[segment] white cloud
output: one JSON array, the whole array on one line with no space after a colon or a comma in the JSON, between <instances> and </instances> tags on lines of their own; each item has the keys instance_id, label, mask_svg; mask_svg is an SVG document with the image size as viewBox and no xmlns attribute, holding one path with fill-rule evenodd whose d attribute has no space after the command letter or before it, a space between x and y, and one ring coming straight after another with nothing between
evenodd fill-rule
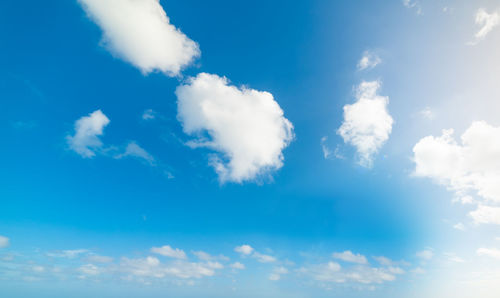
<instances>
[{"instance_id":1,"label":"white cloud","mask_svg":"<svg viewBox=\"0 0 500 298\"><path fill-rule=\"evenodd\" d=\"M78 268L78 271L85 275L92 275L90 276L98 275L101 273L101 269L98 267L92 264L85 264Z\"/></svg>"},{"instance_id":2,"label":"white cloud","mask_svg":"<svg viewBox=\"0 0 500 298\"><path fill-rule=\"evenodd\" d=\"M148 257L144 259L133 259L123 258L120 264L120 269L137 277L142 277L163 278L167 276L171 276L184 279L197 278L201 278L205 276L212 276L216 273L214 270L222 267L211 264L196 263L180 261L170 264L162 264L159 259L152 257Z\"/></svg>"},{"instance_id":3,"label":"white cloud","mask_svg":"<svg viewBox=\"0 0 500 298\"><path fill-rule=\"evenodd\" d=\"M281 108L270 93L255 90L244 87L239 88L229 85L229 81L224 77L200 72L197 77L189 79L187 83L178 87L176 93L178 100L178 118L182 125L185 133L199 137L188 143L191 147L208 147L220 153L212 156L211 163L219 176L221 182L231 181L240 182L252 180L262 175L283 167L283 151L293 139L293 126L284 116ZM201 136L205 133L209 135L209 139Z\"/></svg>"},{"instance_id":4,"label":"white cloud","mask_svg":"<svg viewBox=\"0 0 500 298\"><path fill-rule=\"evenodd\" d=\"M256 252L254 252L252 256L253 257L259 262L264 263L271 263L276 261L276 258L272 256L263 254Z\"/></svg>"},{"instance_id":5,"label":"white cloud","mask_svg":"<svg viewBox=\"0 0 500 298\"><path fill-rule=\"evenodd\" d=\"M444 255L448 260L448 261L456 263L464 263L465 261L465 260L458 256L454 253L444 253Z\"/></svg>"},{"instance_id":6,"label":"white cloud","mask_svg":"<svg viewBox=\"0 0 500 298\"><path fill-rule=\"evenodd\" d=\"M142 119L145 120L152 120L156 118L156 114L152 109L148 109L144 111L142 115Z\"/></svg>"},{"instance_id":7,"label":"white cloud","mask_svg":"<svg viewBox=\"0 0 500 298\"><path fill-rule=\"evenodd\" d=\"M453 130L444 130L442 136L438 137L430 136L421 139L413 148L414 156L414 161L416 165L415 172L416 176L428 177L445 186L456 193L457 198L468 198L468 193L474 192L487 203L500 203L500 157L500 127L493 127L483 121L474 122L461 136L461 145L453 139ZM498 217L499 213L494 207L480 206L477 210L471 213L478 223L484 223L488 220L499 223ZM471 202L467 200L461 202Z\"/></svg>"},{"instance_id":8,"label":"white cloud","mask_svg":"<svg viewBox=\"0 0 500 298\"><path fill-rule=\"evenodd\" d=\"M47 253L47 256L52 257L61 258L65 258L72 259L77 257L88 252L88 250L86 249L78 249L74 250L65 250Z\"/></svg>"},{"instance_id":9,"label":"white cloud","mask_svg":"<svg viewBox=\"0 0 500 298\"><path fill-rule=\"evenodd\" d=\"M277 267L275 268L274 268L272 273L269 276L269 280L276 281L281 279L281 276L289 273L288 269L284 267Z\"/></svg>"},{"instance_id":10,"label":"white cloud","mask_svg":"<svg viewBox=\"0 0 500 298\"><path fill-rule=\"evenodd\" d=\"M350 251L345 251L341 253L333 253L332 256L333 258L341 260L347 262L361 264L367 264L368 262L365 256L364 256L360 254L354 254Z\"/></svg>"},{"instance_id":11,"label":"white cloud","mask_svg":"<svg viewBox=\"0 0 500 298\"><path fill-rule=\"evenodd\" d=\"M199 259L204 261L208 261L219 260L228 261L229 259L229 258L223 255L214 256L207 253L203 251L193 251L192 253Z\"/></svg>"},{"instance_id":12,"label":"white cloud","mask_svg":"<svg viewBox=\"0 0 500 298\"><path fill-rule=\"evenodd\" d=\"M103 133L103 129L109 124L110 120L103 114L101 110L97 110L92 113L77 120L74 125L75 133L73 136L67 136L67 140L69 147L84 158L91 158L95 156L95 151L100 149L102 147L102 143L99 138Z\"/></svg>"},{"instance_id":13,"label":"white cloud","mask_svg":"<svg viewBox=\"0 0 500 298\"><path fill-rule=\"evenodd\" d=\"M453 228L461 231L465 231L466 229L465 225L462 223L458 223L454 225Z\"/></svg>"},{"instance_id":14,"label":"white cloud","mask_svg":"<svg viewBox=\"0 0 500 298\"><path fill-rule=\"evenodd\" d=\"M480 26L479 31L475 35L475 41L468 43L471 45L475 45L486 37L488 33L490 33L500 22L500 17L498 13L499 12L487 13L485 9L481 8L476 12L475 21L476 25Z\"/></svg>"},{"instance_id":15,"label":"white cloud","mask_svg":"<svg viewBox=\"0 0 500 298\"><path fill-rule=\"evenodd\" d=\"M114 260L113 259L112 257L96 255L91 255L86 258L86 259L88 262L95 263L110 263Z\"/></svg>"},{"instance_id":16,"label":"white cloud","mask_svg":"<svg viewBox=\"0 0 500 298\"><path fill-rule=\"evenodd\" d=\"M173 258L180 259L185 259L187 258L186 254L183 250L177 249L179 248L174 249L170 246L168 245L164 245L166 246L159 247L155 247L151 248L151 252L154 253Z\"/></svg>"},{"instance_id":17,"label":"white cloud","mask_svg":"<svg viewBox=\"0 0 500 298\"><path fill-rule=\"evenodd\" d=\"M200 53L197 43L190 39L171 23L169 19L158 0L78 0L89 16L103 31L103 37L101 42L113 55L130 63L141 70L145 74L154 71L160 71L170 76L178 75L183 68L191 63Z\"/></svg>"},{"instance_id":18,"label":"white cloud","mask_svg":"<svg viewBox=\"0 0 500 298\"><path fill-rule=\"evenodd\" d=\"M120 159L126 157L134 157L146 161L149 165L154 166L156 165L156 161L154 157L144 149L138 145L135 141L132 141L128 143L124 153L115 156L115 158Z\"/></svg>"},{"instance_id":19,"label":"white cloud","mask_svg":"<svg viewBox=\"0 0 500 298\"><path fill-rule=\"evenodd\" d=\"M417 0L402 0L404 6L410 9L415 9L418 16L422 14L422 9L419 1Z\"/></svg>"},{"instance_id":20,"label":"white cloud","mask_svg":"<svg viewBox=\"0 0 500 298\"><path fill-rule=\"evenodd\" d=\"M344 106L344 121L342 125L338 130L338 134L341 135L345 142L355 146L360 158L359 164L366 167L371 167L373 163L373 155L377 153L382 146L388 139L392 129L393 120L387 110L387 106L389 102L389 98L377 94L380 87L380 82L375 81L371 82L363 82L358 86L357 95L357 101L353 104Z\"/></svg>"},{"instance_id":21,"label":"white cloud","mask_svg":"<svg viewBox=\"0 0 500 298\"><path fill-rule=\"evenodd\" d=\"M422 117L430 120L435 118L435 114L434 113L430 107L425 107L424 109L420 111L420 114Z\"/></svg>"},{"instance_id":22,"label":"white cloud","mask_svg":"<svg viewBox=\"0 0 500 298\"><path fill-rule=\"evenodd\" d=\"M326 145L326 140L327 142L328 137L325 136L321 138L321 145L323 153L324 158L327 159L333 154L332 150Z\"/></svg>"},{"instance_id":23,"label":"white cloud","mask_svg":"<svg viewBox=\"0 0 500 298\"><path fill-rule=\"evenodd\" d=\"M416 256L421 259L427 261L431 260L434 256L434 252L430 249L425 249L427 250L420 251L416 253Z\"/></svg>"},{"instance_id":24,"label":"white cloud","mask_svg":"<svg viewBox=\"0 0 500 298\"><path fill-rule=\"evenodd\" d=\"M254 250L254 248L249 245L244 244L244 245L239 246L235 247L234 251L244 255L250 255Z\"/></svg>"},{"instance_id":25,"label":"white cloud","mask_svg":"<svg viewBox=\"0 0 500 298\"><path fill-rule=\"evenodd\" d=\"M239 262L235 262L235 263L230 264L230 267L234 269L240 270L244 270L246 268L245 265Z\"/></svg>"},{"instance_id":26,"label":"white cloud","mask_svg":"<svg viewBox=\"0 0 500 298\"><path fill-rule=\"evenodd\" d=\"M0 248L4 248L9 246L10 245L10 241L9 238L0 235Z\"/></svg>"},{"instance_id":27,"label":"white cloud","mask_svg":"<svg viewBox=\"0 0 500 298\"><path fill-rule=\"evenodd\" d=\"M499 249L491 248L479 248L476 252L478 256L484 256L499 260L500 260L500 251Z\"/></svg>"},{"instance_id":28,"label":"white cloud","mask_svg":"<svg viewBox=\"0 0 500 298\"><path fill-rule=\"evenodd\" d=\"M472 218L476 224L493 224L500 225L500 208L498 207L494 207L482 205L479 205L476 210L473 211L468 214L472 217Z\"/></svg>"},{"instance_id":29,"label":"white cloud","mask_svg":"<svg viewBox=\"0 0 500 298\"><path fill-rule=\"evenodd\" d=\"M365 51L363 54L362 58L360 60L357 65L358 70L361 70L372 69L382 62L381 58L376 54L370 51Z\"/></svg>"}]
</instances>

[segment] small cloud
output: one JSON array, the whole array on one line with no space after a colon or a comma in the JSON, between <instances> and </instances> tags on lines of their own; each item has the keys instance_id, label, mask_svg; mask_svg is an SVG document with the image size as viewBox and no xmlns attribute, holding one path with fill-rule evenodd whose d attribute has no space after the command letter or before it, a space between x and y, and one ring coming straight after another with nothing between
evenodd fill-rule
<instances>
[{"instance_id":1,"label":"small cloud","mask_svg":"<svg viewBox=\"0 0 500 298\"><path fill-rule=\"evenodd\" d=\"M350 251L343 251L345 252L337 253L333 253L332 256L333 258L341 260L347 262L361 264L367 264L368 262L365 256L364 256L360 254L354 254Z\"/></svg>"},{"instance_id":2,"label":"small cloud","mask_svg":"<svg viewBox=\"0 0 500 298\"><path fill-rule=\"evenodd\" d=\"M114 260L113 259L112 257L96 255L91 255L86 258L86 260L90 263L110 263Z\"/></svg>"},{"instance_id":3,"label":"small cloud","mask_svg":"<svg viewBox=\"0 0 500 298\"><path fill-rule=\"evenodd\" d=\"M234 251L239 253L243 255L249 255L255 250L249 245L245 245L247 244L235 247Z\"/></svg>"},{"instance_id":4,"label":"small cloud","mask_svg":"<svg viewBox=\"0 0 500 298\"><path fill-rule=\"evenodd\" d=\"M422 275L420 274L425 274L426 272L423 268L419 267L418 267L414 269L410 272L417 274Z\"/></svg>"},{"instance_id":5,"label":"small cloud","mask_svg":"<svg viewBox=\"0 0 500 298\"><path fill-rule=\"evenodd\" d=\"M276 258L272 256L263 254L257 252L253 252L255 253L251 256L254 257L258 262L263 263L271 263L276 261Z\"/></svg>"},{"instance_id":6,"label":"small cloud","mask_svg":"<svg viewBox=\"0 0 500 298\"><path fill-rule=\"evenodd\" d=\"M479 32L476 32L474 41L467 43L470 45L475 45L485 38L500 22L500 17L498 12L488 13L485 9L481 8L476 12L475 21L476 25L480 26Z\"/></svg>"},{"instance_id":7,"label":"small cloud","mask_svg":"<svg viewBox=\"0 0 500 298\"><path fill-rule=\"evenodd\" d=\"M75 134L72 136L67 136L67 142L70 148L71 149L80 155L85 158L91 158L95 156L97 150L101 149L103 144L99 138L103 133L104 128L110 123L110 120L103 114L101 110L97 110L92 113L77 120L74 126Z\"/></svg>"},{"instance_id":8,"label":"small cloud","mask_svg":"<svg viewBox=\"0 0 500 298\"><path fill-rule=\"evenodd\" d=\"M415 9L417 15L421 15L422 13L422 9L419 1L417 0L403 0L403 5L408 8L411 9Z\"/></svg>"},{"instance_id":9,"label":"small cloud","mask_svg":"<svg viewBox=\"0 0 500 298\"><path fill-rule=\"evenodd\" d=\"M466 261L456 255L455 253L444 253L444 255L448 260L448 261L456 263L463 263Z\"/></svg>"},{"instance_id":10,"label":"small cloud","mask_svg":"<svg viewBox=\"0 0 500 298\"><path fill-rule=\"evenodd\" d=\"M434 251L433 253L432 249L426 249L422 251L416 253L416 256L421 259L427 261L431 260L434 256Z\"/></svg>"},{"instance_id":11,"label":"small cloud","mask_svg":"<svg viewBox=\"0 0 500 298\"><path fill-rule=\"evenodd\" d=\"M462 223L458 223L454 225L453 228L461 231L465 231L466 229L464 224Z\"/></svg>"},{"instance_id":12,"label":"small cloud","mask_svg":"<svg viewBox=\"0 0 500 298\"><path fill-rule=\"evenodd\" d=\"M9 246L10 245L10 241L9 238L0 235L0 248L5 248Z\"/></svg>"},{"instance_id":13,"label":"small cloud","mask_svg":"<svg viewBox=\"0 0 500 298\"><path fill-rule=\"evenodd\" d=\"M88 252L90 252L86 249L78 249L74 250L64 250L60 251L52 252L47 253L46 255L50 257L61 258L65 258L72 259L77 257Z\"/></svg>"},{"instance_id":14,"label":"small cloud","mask_svg":"<svg viewBox=\"0 0 500 298\"><path fill-rule=\"evenodd\" d=\"M281 279L281 276L289 273L288 269L284 267L277 267L275 268L274 268L272 273L270 274L269 279L269 280L273 281L277 281Z\"/></svg>"},{"instance_id":15,"label":"small cloud","mask_svg":"<svg viewBox=\"0 0 500 298\"><path fill-rule=\"evenodd\" d=\"M168 245L164 245L166 246L159 247L155 247L151 248L151 252L154 253L164 256L179 259L187 259L186 253L182 250L178 249L179 248L174 249Z\"/></svg>"},{"instance_id":16,"label":"small cloud","mask_svg":"<svg viewBox=\"0 0 500 298\"><path fill-rule=\"evenodd\" d=\"M376 54L373 52L369 51L365 51L363 54L362 58L360 60L357 65L358 70L362 71L363 70L367 70L375 68L378 65L382 62L381 58Z\"/></svg>"},{"instance_id":17,"label":"small cloud","mask_svg":"<svg viewBox=\"0 0 500 298\"><path fill-rule=\"evenodd\" d=\"M134 157L146 161L149 165L154 166L156 165L156 161L154 157L144 149L138 145L135 141L130 141L127 146L124 153L115 156L116 159L120 159L126 157Z\"/></svg>"},{"instance_id":18,"label":"small cloud","mask_svg":"<svg viewBox=\"0 0 500 298\"><path fill-rule=\"evenodd\" d=\"M435 114L434 113L431 109L430 107L425 107L424 109L420 111L420 114L423 118L431 120L435 118Z\"/></svg>"},{"instance_id":19,"label":"small cloud","mask_svg":"<svg viewBox=\"0 0 500 298\"><path fill-rule=\"evenodd\" d=\"M156 118L156 112L151 109L148 109L144 111L142 115L142 119L145 120L152 120Z\"/></svg>"},{"instance_id":20,"label":"small cloud","mask_svg":"<svg viewBox=\"0 0 500 298\"><path fill-rule=\"evenodd\" d=\"M246 268L245 265L239 262L236 262L229 265L229 266L234 269L240 270L244 270Z\"/></svg>"},{"instance_id":21,"label":"small cloud","mask_svg":"<svg viewBox=\"0 0 500 298\"><path fill-rule=\"evenodd\" d=\"M476 252L478 256L484 256L499 260L500 260L500 251L499 249L491 248L479 248Z\"/></svg>"}]
</instances>

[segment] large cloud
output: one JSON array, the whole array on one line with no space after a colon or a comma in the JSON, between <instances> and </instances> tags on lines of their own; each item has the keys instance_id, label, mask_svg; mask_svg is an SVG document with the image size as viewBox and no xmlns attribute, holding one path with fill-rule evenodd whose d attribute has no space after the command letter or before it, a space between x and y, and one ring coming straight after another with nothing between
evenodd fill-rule
<instances>
[{"instance_id":1,"label":"large cloud","mask_svg":"<svg viewBox=\"0 0 500 298\"><path fill-rule=\"evenodd\" d=\"M103 114L101 110L97 110L92 113L77 120L74 125L75 133L73 136L68 136L67 140L69 147L84 158L91 158L95 156L95 151L100 149L103 144L99 138L103 133L103 129L109 124L110 120Z\"/></svg>"},{"instance_id":2,"label":"large cloud","mask_svg":"<svg viewBox=\"0 0 500 298\"><path fill-rule=\"evenodd\" d=\"M357 95L357 101L353 104L344 106L344 122L337 132L341 135L345 142L355 146L360 158L359 162L361 166L371 167L373 163L373 157L388 139L392 129L393 120L387 110L389 98L377 94L380 87L380 82L376 81L370 82L363 82L358 86Z\"/></svg>"},{"instance_id":3,"label":"large cloud","mask_svg":"<svg viewBox=\"0 0 500 298\"><path fill-rule=\"evenodd\" d=\"M461 143L456 142L453 137L453 130L444 130L442 136L438 137L430 136L421 139L413 148L414 156L414 161L416 165L415 174L419 176L428 177L445 186L456 193L457 197L466 197L471 192L476 193L481 200L477 210L470 214L474 219L476 223L495 223L500 224L500 209L482 205L486 204L500 204L500 157L500 127L493 127L482 120L474 123L461 135ZM461 200L467 203L471 200Z\"/></svg>"},{"instance_id":4,"label":"large cloud","mask_svg":"<svg viewBox=\"0 0 500 298\"><path fill-rule=\"evenodd\" d=\"M176 93L178 100L178 119L182 124L184 132L198 138L188 143L193 147L205 147L213 149L220 153L212 157L211 162L219 176L221 182L231 181L236 182L241 182L254 179L261 175L283 167L283 150L293 138L293 126L284 116L283 112L271 93L249 89L244 87L240 88L230 85L227 78L201 72L197 77L189 79L187 83L178 87ZM203 137L203 133L208 133L209 139Z\"/></svg>"},{"instance_id":5,"label":"large cloud","mask_svg":"<svg viewBox=\"0 0 500 298\"><path fill-rule=\"evenodd\" d=\"M200 53L198 45L170 23L169 19L158 0L78 0L87 13L89 17L99 25L103 31L102 44L114 55L132 64L144 73L155 71L160 71L170 76L178 75L182 68L191 63Z\"/></svg>"}]
</instances>

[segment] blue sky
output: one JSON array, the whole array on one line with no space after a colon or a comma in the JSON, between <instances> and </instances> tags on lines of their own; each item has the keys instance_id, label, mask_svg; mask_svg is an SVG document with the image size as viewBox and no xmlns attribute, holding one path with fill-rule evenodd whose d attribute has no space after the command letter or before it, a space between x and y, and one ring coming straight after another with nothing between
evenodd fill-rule
<instances>
[{"instance_id":1,"label":"blue sky","mask_svg":"<svg viewBox=\"0 0 500 298\"><path fill-rule=\"evenodd\" d=\"M473 297L497 297L500 274L500 188L500 135L498 74L500 70L500 4L496 1L324 1L256 1L58 0L52 1L5 1L0 4L0 132L5 145L0 146L0 296L13 297Z\"/></svg>"}]
</instances>

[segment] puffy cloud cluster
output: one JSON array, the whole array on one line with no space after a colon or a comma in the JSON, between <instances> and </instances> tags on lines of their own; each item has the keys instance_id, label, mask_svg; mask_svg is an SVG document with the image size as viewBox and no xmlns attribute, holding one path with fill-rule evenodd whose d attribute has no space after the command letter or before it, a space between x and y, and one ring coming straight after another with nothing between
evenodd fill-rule
<instances>
[{"instance_id":1,"label":"puffy cloud cluster","mask_svg":"<svg viewBox=\"0 0 500 298\"><path fill-rule=\"evenodd\" d=\"M358 86L357 93L357 100L354 104L344 105L344 120L337 132L345 140L343 141L356 147L360 159L359 164L366 167L371 167L373 164L373 157L388 139L392 131L393 119L388 112L387 107L389 101L388 97L378 95L378 91L380 87L380 81L374 81L370 82L363 82Z\"/></svg>"},{"instance_id":2,"label":"puffy cloud cluster","mask_svg":"<svg viewBox=\"0 0 500 298\"><path fill-rule=\"evenodd\" d=\"M190 39L171 23L163 8L158 0L78 0L88 15L103 31L103 37L101 42L113 55L126 61L138 68L144 73L155 71L160 71L170 76L177 76L183 68L191 63L200 53L197 43Z\"/></svg>"},{"instance_id":3,"label":"puffy cloud cluster","mask_svg":"<svg viewBox=\"0 0 500 298\"><path fill-rule=\"evenodd\" d=\"M234 251L245 257L247 256L251 256L251 257L256 259L258 262L263 263L271 263L276 262L276 258L272 256L264 254L257 252L254 248L247 244L235 247Z\"/></svg>"},{"instance_id":4,"label":"puffy cloud cluster","mask_svg":"<svg viewBox=\"0 0 500 298\"><path fill-rule=\"evenodd\" d=\"M475 41L471 42L470 45L475 45L486 37L495 27L499 25L500 21L500 17L498 12L488 13L485 9L481 8L476 12L475 21L476 25L480 26L479 31L475 35Z\"/></svg>"},{"instance_id":5,"label":"puffy cloud cluster","mask_svg":"<svg viewBox=\"0 0 500 298\"><path fill-rule=\"evenodd\" d=\"M206 147L219 152L211 157L211 164L218 174L221 182L242 182L255 179L262 175L283 167L283 151L293 139L293 126L284 116L283 112L271 93L259 91L243 87L230 86L228 79L211 74L201 73L195 77L188 80L186 84L179 86L176 90L178 101L178 118L182 125L184 132L198 137L188 143L191 147Z\"/></svg>"},{"instance_id":6,"label":"puffy cloud cluster","mask_svg":"<svg viewBox=\"0 0 500 298\"><path fill-rule=\"evenodd\" d=\"M413 148L416 175L431 178L455 192L461 202L475 203L468 194L474 191L480 198L478 209L470 213L476 223L489 223L500 224L500 208L494 206L500 204L500 156L500 127L494 127L483 121L473 123L462 135L460 144L453 137L453 130L444 130L440 137L428 136L421 139Z\"/></svg>"},{"instance_id":7,"label":"puffy cloud cluster","mask_svg":"<svg viewBox=\"0 0 500 298\"><path fill-rule=\"evenodd\" d=\"M86 116L81 118L76 121L74 126L75 134L67 137L67 141L70 148L80 155L85 158L91 158L95 156L97 150L100 150L103 145L99 137L103 134L103 130L111 121L103 114L101 110L97 110Z\"/></svg>"}]
</instances>

